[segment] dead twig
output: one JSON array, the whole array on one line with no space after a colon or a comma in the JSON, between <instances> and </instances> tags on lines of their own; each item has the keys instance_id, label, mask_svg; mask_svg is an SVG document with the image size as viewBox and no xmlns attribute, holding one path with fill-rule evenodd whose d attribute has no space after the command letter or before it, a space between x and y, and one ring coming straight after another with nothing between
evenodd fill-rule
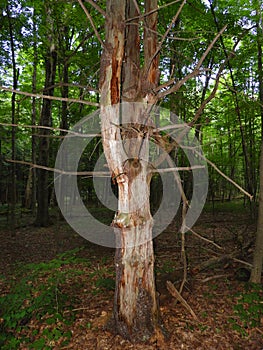
<instances>
[{"instance_id":1,"label":"dead twig","mask_svg":"<svg viewBox=\"0 0 263 350\"><path fill-rule=\"evenodd\" d=\"M106 17L106 12L92 0L84 0L87 2L93 7L100 13L105 17Z\"/></svg>"},{"instance_id":2,"label":"dead twig","mask_svg":"<svg viewBox=\"0 0 263 350\"><path fill-rule=\"evenodd\" d=\"M158 95L158 99L161 99L166 96L179 90L181 86L185 84L188 80L200 74L200 70L203 63L208 54L211 50L216 42L226 29L227 25L225 25L215 37L211 43L209 45L197 64L193 71L187 75L182 79L179 81L174 85L167 90L159 92ZM172 79L167 82L161 85L155 89L156 93L164 88L174 84L175 81L176 80Z\"/></svg>"},{"instance_id":3,"label":"dead twig","mask_svg":"<svg viewBox=\"0 0 263 350\"><path fill-rule=\"evenodd\" d=\"M248 196L252 202L253 196L246 191L239 185L233 180L230 178L219 169L214 163L209 160L199 152L195 151L195 153L203 159L217 171L220 175L226 179L236 187L247 196Z\"/></svg>"},{"instance_id":4,"label":"dead twig","mask_svg":"<svg viewBox=\"0 0 263 350\"><path fill-rule=\"evenodd\" d=\"M77 103L99 107L99 103L77 99L70 98L66 98L53 96L41 94L37 94L31 93L26 92L15 89L9 88L2 86L0 86L0 90L4 90L5 91L14 93L30 97L40 98L52 100L70 102Z\"/></svg>"},{"instance_id":5,"label":"dead twig","mask_svg":"<svg viewBox=\"0 0 263 350\"><path fill-rule=\"evenodd\" d=\"M150 68L151 65L154 59L159 53L165 40L169 33L172 27L178 18L183 8L186 3L186 0L184 0L178 10L176 14L173 18L168 28L163 36L159 45L156 51L151 58L148 67L147 72L149 72Z\"/></svg>"},{"instance_id":6,"label":"dead twig","mask_svg":"<svg viewBox=\"0 0 263 350\"><path fill-rule=\"evenodd\" d=\"M36 168L44 170L49 171L60 174L65 175L83 176L84 175L89 176L106 177L110 177L110 173L108 172L99 171L97 172L89 171L79 172L69 171L65 171L60 169L52 168L45 166L40 165L31 163L31 162L22 161L9 159L4 159L5 162L26 165L30 166L32 168Z\"/></svg>"},{"instance_id":7,"label":"dead twig","mask_svg":"<svg viewBox=\"0 0 263 350\"><path fill-rule=\"evenodd\" d=\"M90 22L96 36L100 43L103 48L105 48L105 46L95 25L91 16L89 12L83 3L82 0L78 0L79 3L85 13L87 17Z\"/></svg>"},{"instance_id":8,"label":"dead twig","mask_svg":"<svg viewBox=\"0 0 263 350\"><path fill-rule=\"evenodd\" d=\"M10 123L4 123L0 122L0 126L15 127L25 128L36 129L44 129L48 130L64 132L71 135L67 135L67 137L74 136L82 137L84 138L88 137L92 138L97 137L101 137L101 134L89 134L81 133L70 130L60 128L56 128L47 126L35 125L16 124ZM32 136L39 136L44 137L44 135L38 135L36 134Z\"/></svg>"},{"instance_id":9,"label":"dead twig","mask_svg":"<svg viewBox=\"0 0 263 350\"><path fill-rule=\"evenodd\" d=\"M141 19L150 15L162 9L163 8L170 6L181 1L182 0L174 0L176 1L172 1L169 3L164 5L158 6L159 7L143 14L141 14L137 16L130 18L129 18L125 21L128 22L138 19ZM87 1L89 0L84 0Z\"/></svg>"},{"instance_id":10,"label":"dead twig","mask_svg":"<svg viewBox=\"0 0 263 350\"><path fill-rule=\"evenodd\" d=\"M228 275L224 274L220 274L222 275L217 275L208 277L202 280L201 282L204 283L208 282L215 279L219 279L221 278L228 277Z\"/></svg>"},{"instance_id":11,"label":"dead twig","mask_svg":"<svg viewBox=\"0 0 263 350\"><path fill-rule=\"evenodd\" d=\"M221 250L224 249L213 241L209 239L204 237L197 233L195 231L188 227L185 228L197 237L211 244L212 244L219 249Z\"/></svg>"},{"instance_id":12,"label":"dead twig","mask_svg":"<svg viewBox=\"0 0 263 350\"><path fill-rule=\"evenodd\" d=\"M171 281L167 281L166 283L167 289L171 295L183 305L190 313L193 317L194 319L198 320L198 318L190 306L177 290Z\"/></svg>"}]
</instances>

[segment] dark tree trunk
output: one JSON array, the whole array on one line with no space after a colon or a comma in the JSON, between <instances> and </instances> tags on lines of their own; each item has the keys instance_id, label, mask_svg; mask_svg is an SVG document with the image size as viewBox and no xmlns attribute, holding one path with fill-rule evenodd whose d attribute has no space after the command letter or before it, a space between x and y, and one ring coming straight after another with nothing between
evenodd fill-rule
<instances>
[{"instance_id":1,"label":"dark tree trunk","mask_svg":"<svg viewBox=\"0 0 263 350\"><path fill-rule=\"evenodd\" d=\"M36 214L36 168L32 167L29 171L27 186L26 190L25 203L26 208L31 209L34 218ZM35 129L36 123L37 114L36 103L36 97L32 97L32 107L31 118L32 130L31 153L31 160L32 164L36 164L36 152L37 144L36 127ZM38 57L37 48L36 17L34 12L33 17L33 36L34 34L33 49L34 54L33 63L32 86L32 93L35 94L37 93L36 84L37 86L37 69Z\"/></svg>"},{"instance_id":2,"label":"dark tree trunk","mask_svg":"<svg viewBox=\"0 0 263 350\"><path fill-rule=\"evenodd\" d=\"M50 222L49 215L49 176L48 171L41 169L37 169L37 214L35 222L36 226L48 226ZM53 96L56 71L56 67L57 55L56 48L53 42L53 35L52 31L53 25L50 14L50 9L47 7L47 24L50 30L49 38L50 46L47 52L45 60L45 83L44 94ZM49 162L50 142L49 138L50 134L50 130L48 129L41 128L39 134L38 164L42 166L48 166ZM40 126L52 127L52 123L51 100L47 99L43 99L43 102L40 119Z\"/></svg>"},{"instance_id":3,"label":"dark tree trunk","mask_svg":"<svg viewBox=\"0 0 263 350\"><path fill-rule=\"evenodd\" d=\"M11 206L10 215L10 223L13 234L16 223L16 192L17 185L16 182L16 164L13 162L11 165L11 180L12 182L10 188L10 202ZM16 68L15 51L14 33L12 19L8 5L6 9L7 13L9 26L9 30L11 49L12 64L13 76L13 89L16 90L17 88L18 82L19 70ZM11 111L12 125L13 123L12 130L12 155L11 157L14 162L16 158L16 128L14 125L16 122L16 94L14 90L11 99Z\"/></svg>"},{"instance_id":4,"label":"dark tree trunk","mask_svg":"<svg viewBox=\"0 0 263 350\"><path fill-rule=\"evenodd\" d=\"M258 51L258 65L259 87L259 91L260 111L262 124L261 127L261 134L262 140L260 158L260 182L259 201L258 216L257 231L255 247L253 261L253 266L251 275L250 282L255 283L261 283L262 268L263 260L263 58L263 52L262 48L263 44L263 37L262 28L258 20L257 27ZM258 10L258 15L261 14L260 6Z\"/></svg>"},{"instance_id":5,"label":"dark tree trunk","mask_svg":"<svg viewBox=\"0 0 263 350\"><path fill-rule=\"evenodd\" d=\"M36 31L37 33L35 13L34 15L33 21L34 31L34 42L33 46L34 50L33 74L32 79L32 92L35 94L37 91L37 65L38 61L37 40L37 36ZM32 168L32 199L31 204L32 212L35 217L36 214L36 189L37 191L36 183L37 179L36 168ZM35 127L32 131L33 135L32 136L32 163L36 165L37 138L35 135L36 133ZM36 106L36 99L37 98L33 97L32 102L32 125L35 126L36 124L37 113Z\"/></svg>"}]
</instances>

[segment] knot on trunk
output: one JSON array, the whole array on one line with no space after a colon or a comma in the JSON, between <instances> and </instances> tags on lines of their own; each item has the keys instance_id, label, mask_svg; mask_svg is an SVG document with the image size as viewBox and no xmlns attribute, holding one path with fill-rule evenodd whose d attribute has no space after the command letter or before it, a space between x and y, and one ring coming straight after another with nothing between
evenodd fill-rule
<instances>
[{"instance_id":1,"label":"knot on trunk","mask_svg":"<svg viewBox=\"0 0 263 350\"><path fill-rule=\"evenodd\" d=\"M141 172L142 170L142 166L141 162L139 158L135 157L136 158L130 158L124 161L123 168L124 172L128 177L129 181L131 181L137 177Z\"/></svg>"}]
</instances>

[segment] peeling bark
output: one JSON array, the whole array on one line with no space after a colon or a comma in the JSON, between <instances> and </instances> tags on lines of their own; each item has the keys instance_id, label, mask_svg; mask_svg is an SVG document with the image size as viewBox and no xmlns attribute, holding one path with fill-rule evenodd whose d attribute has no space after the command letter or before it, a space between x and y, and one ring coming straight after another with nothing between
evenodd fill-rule
<instances>
[{"instance_id":1,"label":"peeling bark","mask_svg":"<svg viewBox=\"0 0 263 350\"><path fill-rule=\"evenodd\" d=\"M153 126L149 117L149 110L153 107L146 103L152 94L151 90L157 82L157 71L158 58L154 56L156 49L157 38L156 33L152 34L151 27L156 29L157 21L157 14L151 15L148 23L149 29L145 33L143 39L146 43L144 61L144 66L140 69L140 42L139 30L138 11L133 0L109 0L107 3L106 32L104 51L101 60L100 84L101 98L101 117L102 139L105 154L113 179L118 185L119 194L118 209L112 224L116 237L116 254L115 258L116 276L116 283L113 316L108 326L112 331L133 342L144 342L160 334L158 305L156 299L154 272L154 256L152 240L152 233L153 221L150 211L150 181L152 169L148 162L149 147L148 142ZM146 9L150 10L158 4L154 1L146 1ZM126 25L126 19L132 19L130 25ZM140 103L126 103L128 102L142 102Z\"/></svg>"}]
</instances>

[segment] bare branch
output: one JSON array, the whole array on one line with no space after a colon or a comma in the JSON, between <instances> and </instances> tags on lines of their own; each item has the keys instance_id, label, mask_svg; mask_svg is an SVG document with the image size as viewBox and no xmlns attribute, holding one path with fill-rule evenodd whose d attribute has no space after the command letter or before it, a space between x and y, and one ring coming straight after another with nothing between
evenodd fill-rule
<instances>
[{"instance_id":1,"label":"bare branch","mask_svg":"<svg viewBox=\"0 0 263 350\"><path fill-rule=\"evenodd\" d=\"M30 97L33 97L46 99L59 101L63 101L77 103L99 107L99 104L94 102L76 99L59 97L46 95L40 94L36 94L25 92L18 90L10 88L7 88L3 86L0 86L0 89L6 91L11 92L22 95Z\"/></svg>"},{"instance_id":2,"label":"bare branch","mask_svg":"<svg viewBox=\"0 0 263 350\"><path fill-rule=\"evenodd\" d=\"M110 177L110 173L105 171L105 172L102 171L98 172L88 171L80 172L66 171L59 169L49 167L31 163L29 162L16 160L8 159L4 159L5 162L12 163L20 164L29 166L32 168L36 168L52 172L64 175L84 176L89 176L106 177Z\"/></svg>"},{"instance_id":3,"label":"bare branch","mask_svg":"<svg viewBox=\"0 0 263 350\"><path fill-rule=\"evenodd\" d=\"M186 226L185 228L197 237L213 245L217 248L221 250L223 249L222 247L217 244L213 241L209 239L204 237L197 233L193 230L190 228Z\"/></svg>"},{"instance_id":4,"label":"bare branch","mask_svg":"<svg viewBox=\"0 0 263 350\"><path fill-rule=\"evenodd\" d=\"M248 196L251 201L253 199L253 195L250 194L239 185L233 180L221 171L214 163L209 160L204 156L200 153L196 151L195 151L197 155L201 157L203 159L217 171L220 175L226 179L236 187L243 193L247 196Z\"/></svg>"},{"instance_id":5,"label":"bare branch","mask_svg":"<svg viewBox=\"0 0 263 350\"><path fill-rule=\"evenodd\" d=\"M219 32L215 37L211 43L209 45L199 61L196 67L196 69L200 69L200 68L208 54L211 50L216 42L223 33L227 27L227 25L225 25Z\"/></svg>"},{"instance_id":6,"label":"bare branch","mask_svg":"<svg viewBox=\"0 0 263 350\"><path fill-rule=\"evenodd\" d=\"M194 319L198 319L196 315L190 306L177 290L173 284L172 282L168 281L167 280L166 285L168 290L172 296L176 299L190 312Z\"/></svg>"},{"instance_id":7,"label":"bare branch","mask_svg":"<svg viewBox=\"0 0 263 350\"><path fill-rule=\"evenodd\" d=\"M190 79L200 74L201 70L198 70L194 69L194 70L182 79L179 81L172 87L165 91L161 92L158 93L158 99L161 99L166 96L177 91ZM157 92L175 83L175 79L172 79L167 82L157 87L154 91Z\"/></svg>"},{"instance_id":8,"label":"bare branch","mask_svg":"<svg viewBox=\"0 0 263 350\"><path fill-rule=\"evenodd\" d=\"M126 22L128 22L132 21L136 19L140 19L148 16L164 8L172 5L173 4L180 2L182 0L176 0L174 1L173 1L167 4L160 6L157 8L148 12L132 18L127 19Z\"/></svg>"},{"instance_id":9,"label":"bare branch","mask_svg":"<svg viewBox=\"0 0 263 350\"><path fill-rule=\"evenodd\" d=\"M70 130L59 128L50 127L46 126L34 125L16 124L8 123L1 123L0 121L0 125L2 126L27 128L34 129L44 129L63 132L73 135L72 136L84 137L83 138L89 137L93 138L94 137L101 136L101 134L88 134L80 133ZM42 134L41 136L43 136Z\"/></svg>"},{"instance_id":10,"label":"bare branch","mask_svg":"<svg viewBox=\"0 0 263 350\"><path fill-rule=\"evenodd\" d=\"M206 283L212 280L216 279L225 278L229 276L225 274L219 274L221 275L217 275L211 276L206 278L201 281L202 283Z\"/></svg>"},{"instance_id":11,"label":"bare branch","mask_svg":"<svg viewBox=\"0 0 263 350\"><path fill-rule=\"evenodd\" d=\"M80 5L84 11L86 15L89 20L94 31L96 36L103 48L104 48L104 44L96 27L92 19L92 18L87 9L83 3L82 0L78 0L78 1Z\"/></svg>"},{"instance_id":12,"label":"bare branch","mask_svg":"<svg viewBox=\"0 0 263 350\"><path fill-rule=\"evenodd\" d=\"M69 83L60 82L51 87L49 87L49 89L55 87L53 88L66 86L75 88L82 89L89 91L93 91L94 92L99 93L99 90L90 86L81 85L76 83L71 84Z\"/></svg>"},{"instance_id":13,"label":"bare branch","mask_svg":"<svg viewBox=\"0 0 263 350\"><path fill-rule=\"evenodd\" d=\"M158 129L153 129L153 132L157 132L162 131L173 129L182 129L188 126L187 125L186 123L181 123L183 124L173 124L161 127L156 128Z\"/></svg>"},{"instance_id":14,"label":"bare branch","mask_svg":"<svg viewBox=\"0 0 263 350\"><path fill-rule=\"evenodd\" d=\"M151 172L156 173L166 173L170 172L185 171L189 171L199 169L204 169L205 167L206 166L196 165L195 166L185 167L179 167L167 168L159 169L155 169Z\"/></svg>"},{"instance_id":15,"label":"bare branch","mask_svg":"<svg viewBox=\"0 0 263 350\"><path fill-rule=\"evenodd\" d=\"M178 10L176 14L173 18L168 28L163 36L159 45L156 51L151 58L149 62L148 68L147 71L149 71L151 65L153 60L157 56L161 49L163 44L171 29L173 25L176 21L178 19L179 15L181 12L183 8L186 3L186 0L183 0L183 1Z\"/></svg>"},{"instance_id":16,"label":"bare branch","mask_svg":"<svg viewBox=\"0 0 263 350\"><path fill-rule=\"evenodd\" d=\"M99 6L93 1L91 0L84 0L87 2L91 5L100 13L105 17L106 17L106 12Z\"/></svg>"},{"instance_id":17,"label":"bare branch","mask_svg":"<svg viewBox=\"0 0 263 350\"><path fill-rule=\"evenodd\" d=\"M130 21L136 19L144 17L141 15L141 14L139 6L137 2L137 0L133 0L134 5L136 10L139 14L140 15L132 19L129 19Z\"/></svg>"},{"instance_id":18,"label":"bare branch","mask_svg":"<svg viewBox=\"0 0 263 350\"><path fill-rule=\"evenodd\" d=\"M209 45L197 64L193 71L190 73L185 77L179 81L172 87L165 91L158 93L158 99L160 99L166 96L179 90L180 87L190 79L200 74L201 68L202 65L204 61L208 54L211 50L218 39L226 29L227 25L225 25L215 37L211 43ZM167 81L167 83L163 84L156 89L155 88L155 92L157 92L164 88L169 86L173 84L174 83L174 79Z\"/></svg>"},{"instance_id":19,"label":"bare branch","mask_svg":"<svg viewBox=\"0 0 263 350\"><path fill-rule=\"evenodd\" d=\"M203 101L201 105L196 112L193 121L189 124L191 127L200 116L204 110L207 104L214 98L217 91L220 80L221 74L226 65L229 61L234 55L234 50L229 54L228 58L221 64L221 65L215 79L215 84L213 89L209 96ZM236 43L234 49L237 45Z\"/></svg>"},{"instance_id":20,"label":"bare branch","mask_svg":"<svg viewBox=\"0 0 263 350\"><path fill-rule=\"evenodd\" d=\"M237 258L232 258L233 260L234 261L242 264L251 268L253 267L253 264L247 262L243 260L241 260Z\"/></svg>"}]
</instances>

